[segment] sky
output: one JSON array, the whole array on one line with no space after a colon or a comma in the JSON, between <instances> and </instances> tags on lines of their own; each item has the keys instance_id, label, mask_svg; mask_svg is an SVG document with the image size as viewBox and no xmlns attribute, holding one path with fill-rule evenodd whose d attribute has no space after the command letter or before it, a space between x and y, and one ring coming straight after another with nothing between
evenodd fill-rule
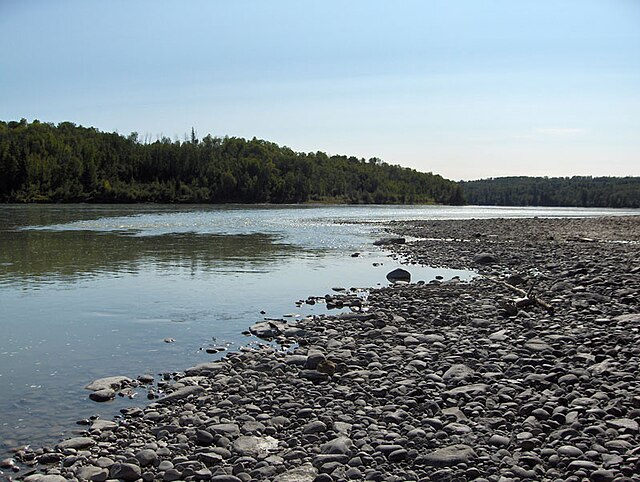
<instances>
[{"instance_id":1,"label":"sky","mask_svg":"<svg viewBox=\"0 0 640 482\"><path fill-rule=\"evenodd\" d=\"M74 123L127 135L134 131L152 141L162 136L181 139L194 128L199 135L257 137L300 151L372 157L455 180L519 175L542 176L640 176L640 0L315 0L135 0L0 0L0 119Z\"/></svg>"}]
</instances>

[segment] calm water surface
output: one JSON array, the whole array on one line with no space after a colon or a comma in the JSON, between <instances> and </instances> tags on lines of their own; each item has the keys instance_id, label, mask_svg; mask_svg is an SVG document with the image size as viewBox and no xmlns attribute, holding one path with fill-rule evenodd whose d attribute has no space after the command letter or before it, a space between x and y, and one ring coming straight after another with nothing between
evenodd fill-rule
<instances>
[{"instance_id":1,"label":"calm water surface","mask_svg":"<svg viewBox=\"0 0 640 482\"><path fill-rule=\"evenodd\" d=\"M74 421L95 414L110 418L126 405L144 403L144 391L137 400L118 399L109 404L92 403L83 387L95 378L114 375L131 376L177 371L221 355L207 355L205 348L220 344L232 349L256 341L240 334L261 317L263 309L272 318L292 313L302 315L324 313L323 305L296 307L295 300L330 293L333 286L368 287L386 283L385 273L400 265L370 243L382 233L379 222L407 219L463 219L484 217L587 216L610 214L638 214L639 211L523 208L346 206L303 206L269 207L262 206L64 205L22 206L0 205L0 458L12 447L27 443L52 444L77 430ZM432 280L436 275L470 277L470 272L410 267L415 279ZM176 343L163 343L166 337L174 338ZM360 251L361 257L353 258L349 254Z\"/></svg>"}]
</instances>

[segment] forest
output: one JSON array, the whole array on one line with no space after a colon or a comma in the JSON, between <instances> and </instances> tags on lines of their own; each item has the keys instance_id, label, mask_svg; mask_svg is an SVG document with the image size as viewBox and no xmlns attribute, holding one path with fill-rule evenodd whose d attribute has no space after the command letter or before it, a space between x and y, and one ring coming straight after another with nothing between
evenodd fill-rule
<instances>
[{"instance_id":1,"label":"forest","mask_svg":"<svg viewBox=\"0 0 640 482\"><path fill-rule=\"evenodd\" d=\"M640 208L640 177L510 177L492 178L473 181L461 182L465 198L469 204L478 205L519 206L554 206L587 207Z\"/></svg>"},{"instance_id":2,"label":"forest","mask_svg":"<svg viewBox=\"0 0 640 482\"><path fill-rule=\"evenodd\" d=\"M135 132L125 136L65 122L57 124L22 119L18 121L0 121L0 202L99 202L114 203L147 202L186 203L294 203L317 202L348 203L430 203L459 205L464 203L461 186L438 175L387 164L376 158L366 159L322 153L301 153L265 140L205 136L200 140L191 129L191 136L181 141L162 137L153 142L141 141Z\"/></svg>"}]
</instances>

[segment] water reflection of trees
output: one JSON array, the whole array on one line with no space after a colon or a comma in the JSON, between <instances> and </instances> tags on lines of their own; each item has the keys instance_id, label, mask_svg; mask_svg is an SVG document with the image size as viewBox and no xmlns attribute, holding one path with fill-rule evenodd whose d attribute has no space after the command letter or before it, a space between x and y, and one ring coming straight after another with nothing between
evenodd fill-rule
<instances>
[{"instance_id":1,"label":"water reflection of trees","mask_svg":"<svg viewBox=\"0 0 640 482\"><path fill-rule=\"evenodd\" d=\"M284 258L300 254L302 249L282 242L277 236L266 234L229 235L186 233L151 236L136 236L129 234L86 231L37 231L0 231L0 283L22 283L26 284L62 280L75 280L83 277L109 273L113 274L137 272L147 268L165 270L188 269L192 272L205 271L243 271L264 269Z\"/></svg>"}]
</instances>

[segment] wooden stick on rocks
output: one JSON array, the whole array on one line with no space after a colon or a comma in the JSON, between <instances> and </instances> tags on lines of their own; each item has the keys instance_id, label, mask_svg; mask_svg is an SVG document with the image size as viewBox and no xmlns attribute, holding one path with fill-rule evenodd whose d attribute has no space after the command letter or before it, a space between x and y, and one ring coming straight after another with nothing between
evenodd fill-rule
<instances>
[{"instance_id":1,"label":"wooden stick on rocks","mask_svg":"<svg viewBox=\"0 0 640 482\"><path fill-rule=\"evenodd\" d=\"M553 314L555 310L552 305L532 295L533 286L528 292L506 282L505 281L485 276L485 278L495 283L503 286L514 292L519 294L532 301L536 304L544 308L551 314Z\"/></svg>"}]
</instances>

